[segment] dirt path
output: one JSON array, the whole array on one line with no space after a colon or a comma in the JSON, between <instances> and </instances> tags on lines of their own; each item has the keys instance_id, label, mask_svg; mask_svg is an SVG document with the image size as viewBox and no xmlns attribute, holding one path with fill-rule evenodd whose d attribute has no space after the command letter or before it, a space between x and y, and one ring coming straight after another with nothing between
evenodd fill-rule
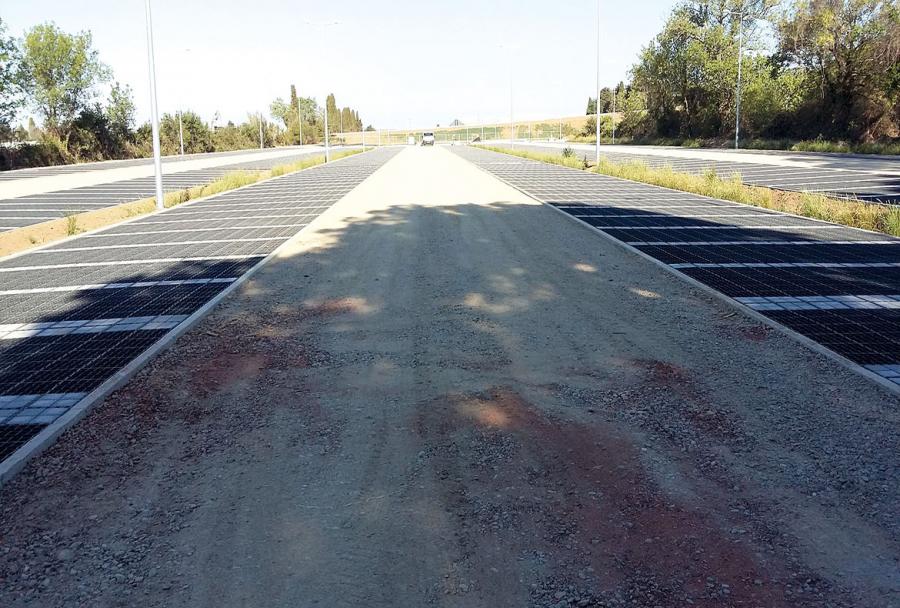
<instances>
[{"instance_id":1,"label":"dirt path","mask_svg":"<svg viewBox=\"0 0 900 608\"><path fill-rule=\"evenodd\" d=\"M441 148L406 150L325 215L279 259L3 488L0 506L0 606L517 606L896 606L900 599L897 453L900 403L880 389L753 322L489 177Z\"/></svg>"}]
</instances>

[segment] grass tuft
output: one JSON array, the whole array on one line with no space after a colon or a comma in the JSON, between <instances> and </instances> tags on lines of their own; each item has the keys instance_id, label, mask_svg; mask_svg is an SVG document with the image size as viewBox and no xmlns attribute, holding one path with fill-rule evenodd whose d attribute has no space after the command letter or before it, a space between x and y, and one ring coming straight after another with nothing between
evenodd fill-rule
<instances>
[{"instance_id":1,"label":"grass tuft","mask_svg":"<svg viewBox=\"0 0 900 608\"><path fill-rule=\"evenodd\" d=\"M600 164L592 170L605 175L664 187L705 196L778 211L900 237L900 207L840 199L813 193L790 192L742 184L740 175L733 175L724 179L711 170L699 175L677 172L670 167L652 168L643 162L635 161L620 163L601 157ZM580 169L581 161L573 164L572 159L556 155L496 147L483 147L490 150L539 161Z\"/></svg>"},{"instance_id":2,"label":"grass tuft","mask_svg":"<svg viewBox=\"0 0 900 608\"><path fill-rule=\"evenodd\" d=\"M78 221L77 214L73 213L68 213L65 215L66 221L66 235L71 236L76 235L80 230L78 225Z\"/></svg>"}]
</instances>

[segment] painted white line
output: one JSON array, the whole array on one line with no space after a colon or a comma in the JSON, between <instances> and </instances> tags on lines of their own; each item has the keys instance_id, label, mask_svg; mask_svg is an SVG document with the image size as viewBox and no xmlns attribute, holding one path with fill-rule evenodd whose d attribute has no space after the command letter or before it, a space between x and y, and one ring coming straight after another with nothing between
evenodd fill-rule
<instances>
[{"instance_id":1,"label":"painted white line","mask_svg":"<svg viewBox=\"0 0 900 608\"><path fill-rule=\"evenodd\" d=\"M0 425L46 424L50 424L86 395L88 393L55 393L47 394L9 395L0 396Z\"/></svg>"},{"instance_id":2,"label":"painted white line","mask_svg":"<svg viewBox=\"0 0 900 608\"><path fill-rule=\"evenodd\" d=\"M135 288L167 286L201 285L230 283L236 280L236 277L228 277L224 278L212 278L168 280L88 284L40 288L5 290L0 291L0 296L36 294L43 293L60 293L90 290Z\"/></svg>"},{"instance_id":3,"label":"painted white line","mask_svg":"<svg viewBox=\"0 0 900 608\"><path fill-rule=\"evenodd\" d=\"M60 216L0 216L0 220L40 220L59 219Z\"/></svg>"},{"instance_id":4,"label":"painted white line","mask_svg":"<svg viewBox=\"0 0 900 608\"><path fill-rule=\"evenodd\" d=\"M745 226L737 224L728 224L719 226L697 225L675 226L597 226L594 227L604 230L765 230L772 229L776 230L795 229L825 230L842 229L847 229L843 226L833 225L805 224L801 225L773 225L775 226L761 225Z\"/></svg>"},{"instance_id":5,"label":"painted white line","mask_svg":"<svg viewBox=\"0 0 900 608\"><path fill-rule=\"evenodd\" d=\"M18 267L0 268L0 273L38 270L72 268L113 266L126 265L137 265L161 263L173 263L203 261L237 260L241 260L266 257L266 254L237 254L233 255L165 258L151 258L139 260L131 260L96 262L24 266Z\"/></svg>"},{"instance_id":6,"label":"painted white line","mask_svg":"<svg viewBox=\"0 0 900 608\"><path fill-rule=\"evenodd\" d=\"M880 364L864 365L865 368L899 385L900 385L900 363L892 363L890 364Z\"/></svg>"},{"instance_id":7,"label":"painted white line","mask_svg":"<svg viewBox=\"0 0 900 608\"><path fill-rule=\"evenodd\" d=\"M783 296L761 297L736 297L735 300L755 310L761 311L786 310L812 310L885 309L900 310L900 295L867 295L863 296L849 295L833 295L831 296Z\"/></svg>"},{"instance_id":8,"label":"painted white line","mask_svg":"<svg viewBox=\"0 0 900 608\"><path fill-rule=\"evenodd\" d=\"M172 246L187 245L196 245L226 243L253 242L280 241L287 237L281 236L279 237L265 237L226 239L196 240L177 242L143 243L135 243L116 245L101 245L90 247L79 247L42 250L34 253L39 254L52 254L60 252L71 252L101 250ZM117 235L97 235L100 236L119 236Z\"/></svg>"},{"instance_id":9,"label":"painted white line","mask_svg":"<svg viewBox=\"0 0 900 608\"><path fill-rule=\"evenodd\" d=\"M614 204L588 203L581 205L561 205L550 203L551 206L560 209L588 209L592 208L627 209L687 209L694 208L707 209L738 208L747 209L749 205L716 205L712 204L696 205L636 205ZM762 210L756 213L768 214L772 214L772 211Z\"/></svg>"},{"instance_id":10,"label":"painted white line","mask_svg":"<svg viewBox=\"0 0 900 608\"><path fill-rule=\"evenodd\" d=\"M319 213L301 213L299 214L284 214L262 215L241 216L222 218L213 221L264 219L279 218L298 218L319 216ZM141 222L140 225L174 224L180 223L207 222L211 220L205 218L167 220L163 221ZM118 234L116 235L133 234L129 232L111 232L103 234ZM81 236L95 236L94 234Z\"/></svg>"},{"instance_id":11,"label":"painted white line","mask_svg":"<svg viewBox=\"0 0 900 608\"><path fill-rule=\"evenodd\" d=\"M35 337L51 337L75 334L92 334L128 331L172 329L186 319L189 315L153 315L149 316L97 319L71 320L51 322L41 322L0 325L0 340L14 340Z\"/></svg>"},{"instance_id":12,"label":"painted white line","mask_svg":"<svg viewBox=\"0 0 900 608\"><path fill-rule=\"evenodd\" d=\"M765 246L774 245L900 245L900 241L829 241L825 240L813 241L774 241L702 241L662 242L646 241L626 242L626 244L633 246L703 246L748 245L757 246L761 245Z\"/></svg>"},{"instance_id":13,"label":"painted white line","mask_svg":"<svg viewBox=\"0 0 900 608\"><path fill-rule=\"evenodd\" d=\"M654 218L668 217L696 219L709 218L730 218L759 217L766 214L752 213L754 214L679 214L670 216L666 216L657 214L571 214L576 217L581 218Z\"/></svg>"},{"instance_id":14,"label":"painted white line","mask_svg":"<svg viewBox=\"0 0 900 608\"><path fill-rule=\"evenodd\" d=\"M795 263L785 262L776 262L774 263L676 263L667 265L671 268L678 269L727 268L900 268L900 262L799 262Z\"/></svg>"},{"instance_id":15,"label":"painted white line","mask_svg":"<svg viewBox=\"0 0 900 608\"><path fill-rule=\"evenodd\" d=\"M122 236L145 235L160 234L179 233L210 232L232 230L274 229L287 228L293 228L304 225L305 223L299 224L287 224L265 225L241 226L230 226L214 228L195 228L139 231L120 233L108 233L92 234L85 238L101 238L113 236Z\"/></svg>"}]
</instances>

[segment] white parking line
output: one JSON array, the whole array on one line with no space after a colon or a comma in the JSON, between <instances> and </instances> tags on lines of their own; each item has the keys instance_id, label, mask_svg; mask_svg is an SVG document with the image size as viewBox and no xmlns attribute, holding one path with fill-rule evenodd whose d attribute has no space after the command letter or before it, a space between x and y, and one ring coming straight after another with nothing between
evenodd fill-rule
<instances>
[{"instance_id":1,"label":"white parking line","mask_svg":"<svg viewBox=\"0 0 900 608\"><path fill-rule=\"evenodd\" d=\"M672 242L662 241L642 241L626 242L626 244L633 246L709 246L713 245L717 246L732 245L751 245L755 246L762 245L851 245L855 244L866 245L900 245L900 241L828 241L824 240L814 241L774 241L676 241Z\"/></svg>"},{"instance_id":2,"label":"white parking line","mask_svg":"<svg viewBox=\"0 0 900 608\"><path fill-rule=\"evenodd\" d=\"M188 315L151 315L151 316L72 320L0 325L0 340L12 340L36 337L51 337L75 334L90 334L129 331L160 330L173 328L186 319Z\"/></svg>"},{"instance_id":3,"label":"white parking line","mask_svg":"<svg viewBox=\"0 0 900 608\"><path fill-rule=\"evenodd\" d=\"M238 254L234 255L187 257L163 258L153 258L137 260L130 260L95 262L88 262L63 264L38 265L0 268L0 273L5 273L36 270L94 267L129 265L136 265L164 263L198 262L207 261L240 260L265 258L266 254Z\"/></svg>"},{"instance_id":4,"label":"white parking line","mask_svg":"<svg viewBox=\"0 0 900 608\"><path fill-rule=\"evenodd\" d=\"M900 268L900 262L781 262L768 263L760 262L752 262L736 263L678 263L668 264L672 268L677 269L730 268L846 268Z\"/></svg>"},{"instance_id":5,"label":"white parking line","mask_svg":"<svg viewBox=\"0 0 900 608\"><path fill-rule=\"evenodd\" d=\"M67 252L120 249L188 245L195 245L225 243L254 242L279 241L285 240L285 237L259 237L257 238L221 239L199 240L176 242L144 243L113 245L100 245L92 247L81 247L50 249L36 251L32 254L52 254L60 252ZM109 236L118 236L116 235L106 235Z\"/></svg>"},{"instance_id":6,"label":"white parking line","mask_svg":"<svg viewBox=\"0 0 900 608\"><path fill-rule=\"evenodd\" d=\"M736 297L735 300L755 310L763 311L782 310L808 310L889 309L900 310L900 295L834 295L830 296L785 296L763 297Z\"/></svg>"},{"instance_id":7,"label":"white parking line","mask_svg":"<svg viewBox=\"0 0 900 608\"><path fill-rule=\"evenodd\" d=\"M68 409L87 395L87 393L54 393L52 394L40 394L8 395L0 396L0 425L49 424L65 413Z\"/></svg>"},{"instance_id":8,"label":"white parking line","mask_svg":"<svg viewBox=\"0 0 900 608\"><path fill-rule=\"evenodd\" d=\"M201 285L230 283L235 281L237 277L229 277L225 278L215 278L172 280L106 283L76 285L26 289L4 290L0 291L0 296L46 293L58 293L89 290L106 289L141 288L147 287L166 286Z\"/></svg>"},{"instance_id":9,"label":"white parking line","mask_svg":"<svg viewBox=\"0 0 900 608\"><path fill-rule=\"evenodd\" d=\"M281 224L273 225L233 226L213 228L197 228L175 229L127 232L123 233L97 233L88 235L84 235L84 238L103 238L113 236L122 236L164 234L175 233L198 232L210 232L232 230L272 229L285 228L290 228L307 225L303 223L301 224Z\"/></svg>"},{"instance_id":10,"label":"white parking line","mask_svg":"<svg viewBox=\"0 0 900 608\"><path fill-rule=\"evenodd\" d=\"M793 229L828 230L839 229L846 229L846 226L813 224L789 225L756 225L746 226L734 224L736 225L709 226L705 225L669 226L595 226L595 228L603 230L744 230Z\"/></svg>"}]
</instances>

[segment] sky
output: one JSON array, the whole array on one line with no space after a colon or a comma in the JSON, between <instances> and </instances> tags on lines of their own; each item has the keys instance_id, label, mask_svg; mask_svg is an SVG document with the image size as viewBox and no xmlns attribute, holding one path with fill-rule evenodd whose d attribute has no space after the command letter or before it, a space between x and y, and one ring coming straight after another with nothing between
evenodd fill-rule
<instances>
[{"instance_id":1,"label":"sky","mask_svg":"<svg viewBox=\"0 0 900 608\"><path fill-rule=\"evenodd\" d=\"M339 2L291 0L152 0L159 111L193 110L210 122L218 112L220 123L245 120L248 113L265 112L275 97L289 98L289 86L296 83L299 95L315 97L322 104L327 93L334 92L338 105L358 109L363 121L378 128L410 129L449 124L455 118L467 123L509 121L512 88L512 111L516 121L582 114L596 87L597 0L390 0L344 0ZM101 60L112 68L116 80L132 86L139 124L149 119L150 105L144 6L143 0L0 0L0 16L17 38L33 25L51 20L67 32L90 30ZM643 46L659 31L676 0L640 0L632 2L601 1L601 82L610 86L623 79Z\"/></svg>"}]
</instances>

